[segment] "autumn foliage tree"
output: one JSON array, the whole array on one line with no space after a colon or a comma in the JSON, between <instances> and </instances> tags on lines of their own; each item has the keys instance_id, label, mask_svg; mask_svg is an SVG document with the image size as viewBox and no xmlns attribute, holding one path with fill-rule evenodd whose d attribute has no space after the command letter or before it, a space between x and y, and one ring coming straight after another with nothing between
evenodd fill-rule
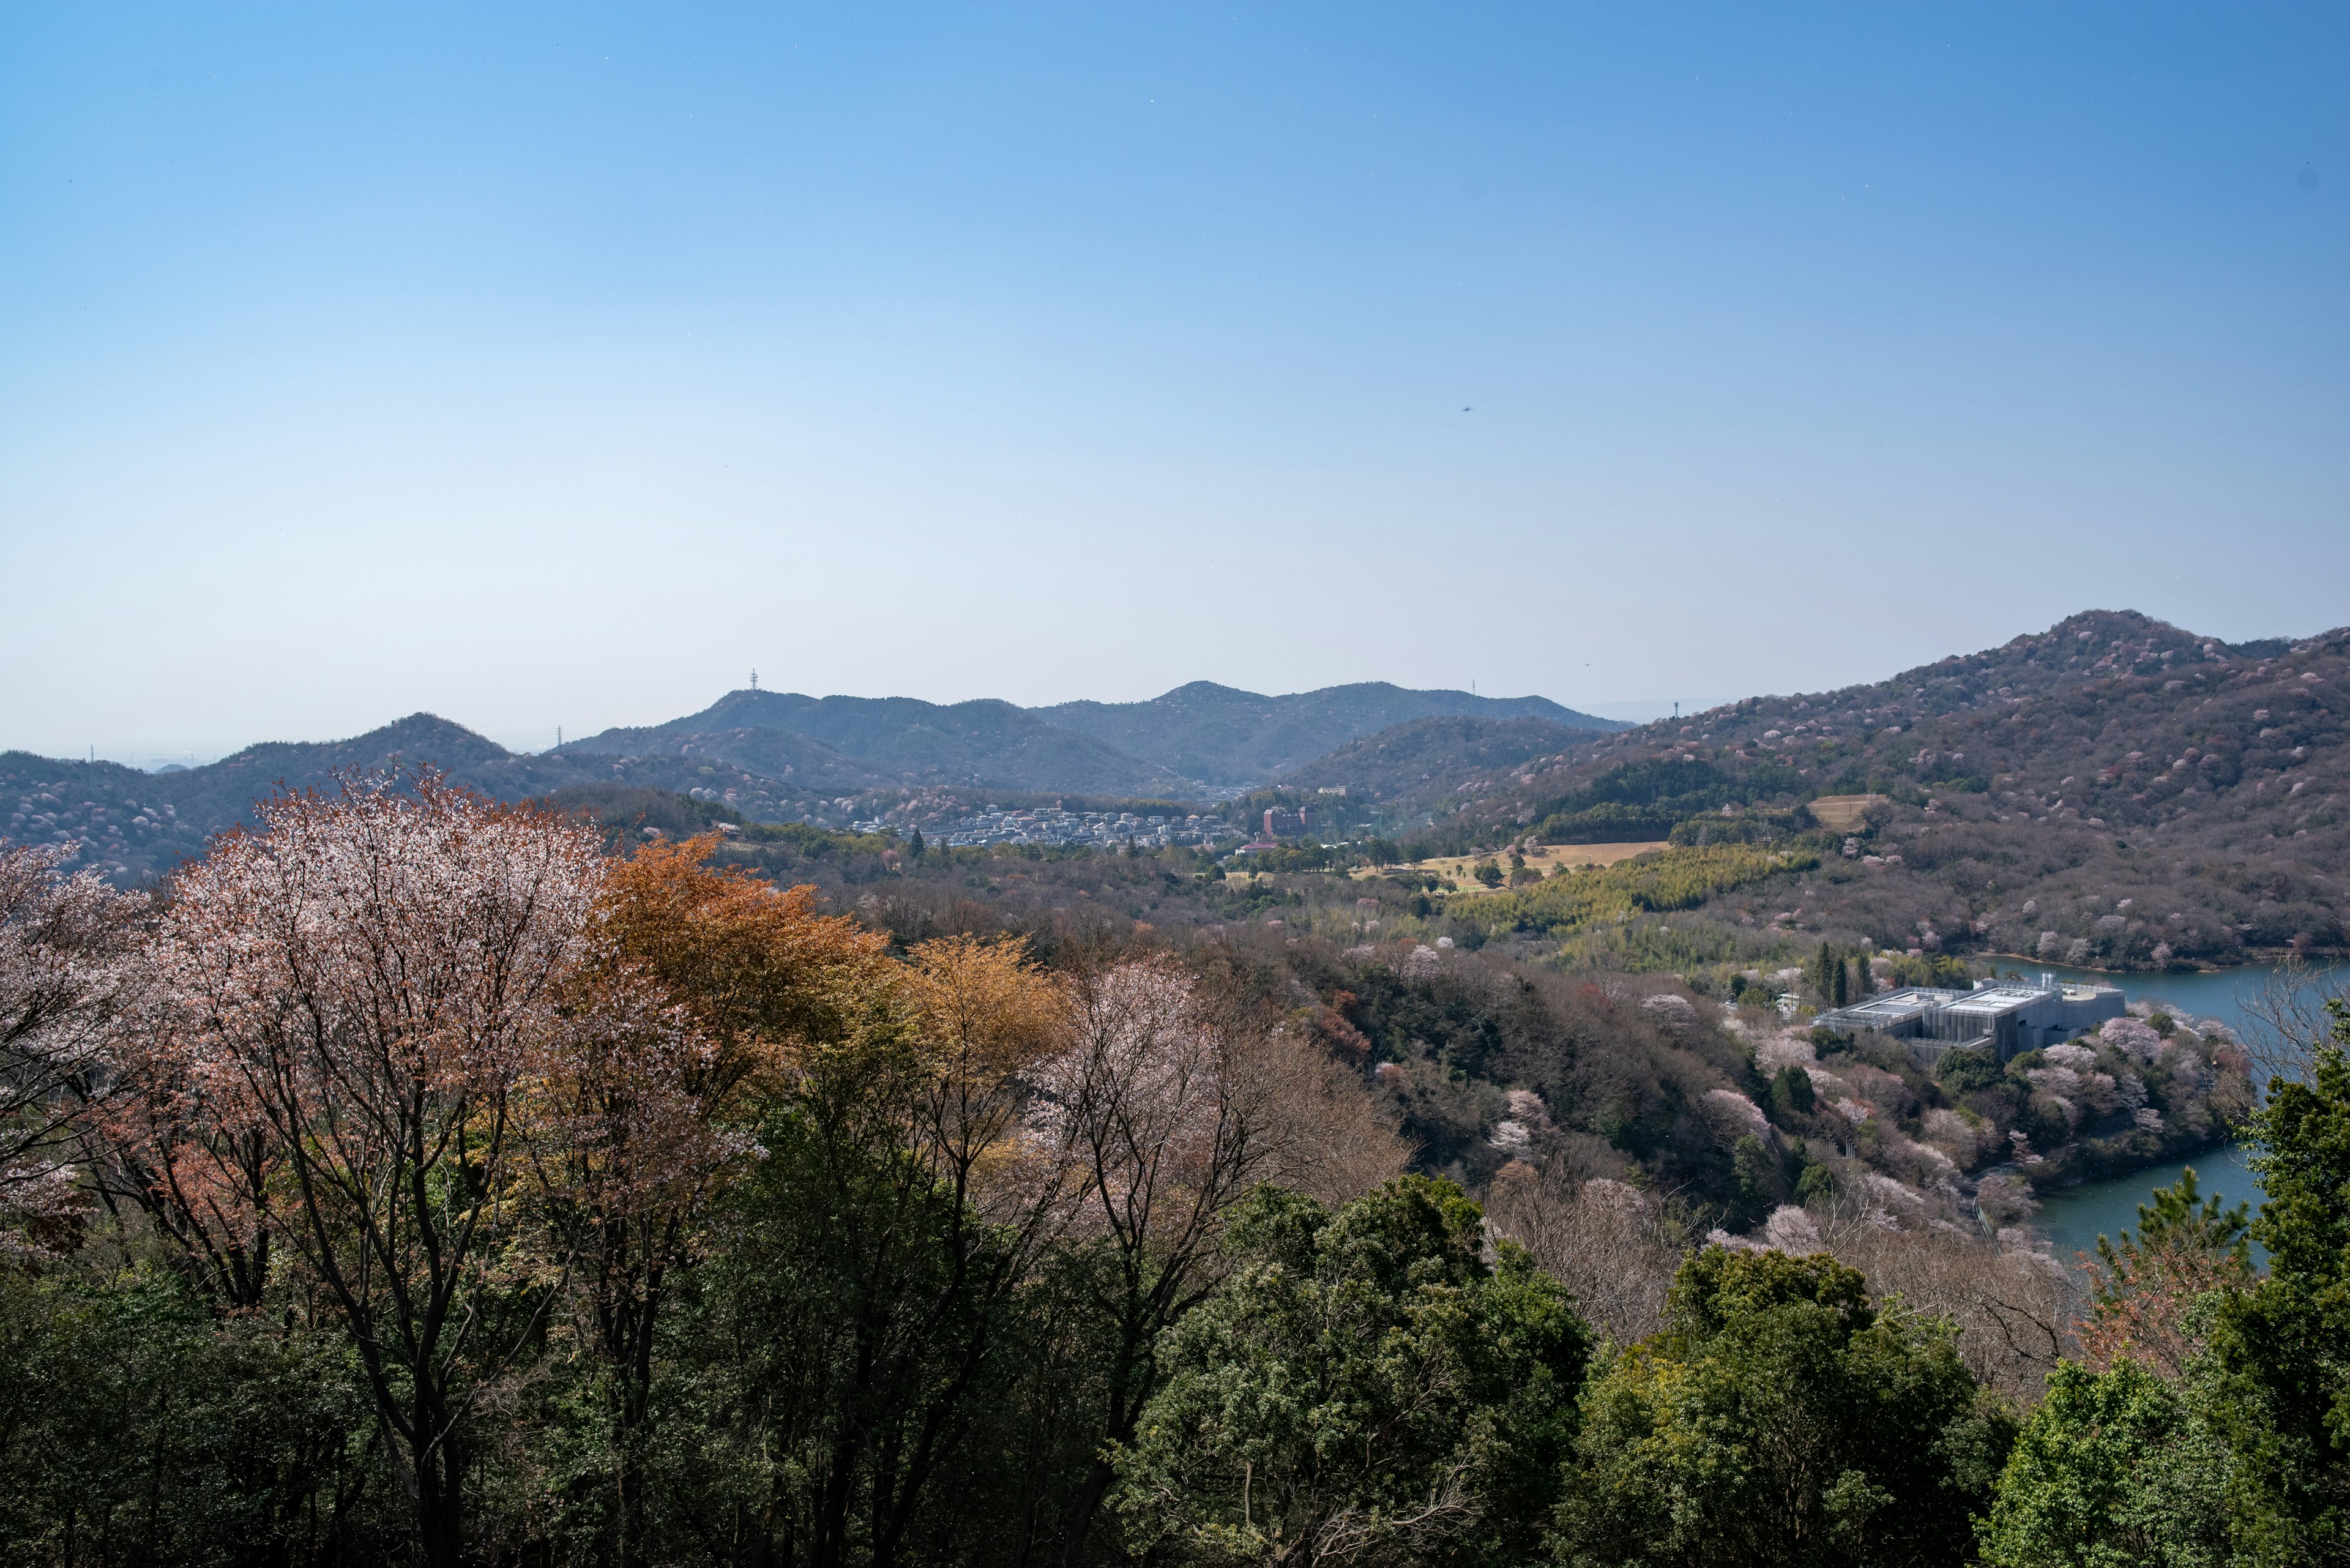
<instances>
[{"instance_id":1,"label":"autumn foliage tree","mask_svg":"<svg viewBox=\"0 0 2350 1568\"><path fill-rule=\"evenodd\" d=\"M731 1413L707 1462L679 1477L687 1502L732 1554L820 1564L899 1561L921 1533L956 1527L934 1500L972 1474L970 1447L1007 1374L1001 1351L1035 1265L1066 1218L1062 1160L1024 1135L1021 1115L1028 1075L1060 1047L1068 1023L1062 989L1017 944L954 937L916 946L902 963L870 971L798 1036L783 1064L782 1090L757 1129L761 1152L731 1199L712 1267L710 1311L690 1355L698 1386Z\"/></svg>"},{"instance_id":2,"label":"autumn foliage tree","mask_svg":"<svg viewBox=\"0 0 2350 1568\"><path fill-rule=\"evenodd\" d=\"M614 1451L610 1543L619 1561L637 1561L644 1544L643 1436L650 1416L660 1315L677 1270L691 1261L709 1204L753 1149L757 1125L809 1051L834 1035L893 974L883 940L847 918L816 913L810 888L778 889L739 870L711 867L713 837L676 844L655 842L605 868L586 957L565 1002L571 1044L534 1086L532 1113L539 1136L525 1141L540 1207L571 1267L583 1335L604 1369Z\"/></svg>"}]
</instances>

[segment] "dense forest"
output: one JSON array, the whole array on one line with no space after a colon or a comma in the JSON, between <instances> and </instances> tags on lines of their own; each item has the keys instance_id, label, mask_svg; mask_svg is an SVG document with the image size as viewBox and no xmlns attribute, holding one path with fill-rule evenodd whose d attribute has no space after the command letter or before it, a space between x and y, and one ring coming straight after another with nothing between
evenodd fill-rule
<instances>
[{"instance_id":1,"label":"dense forest","mask_svg":"<svg viewBox=\"0 0 2350 1568\"><path fill-rule=\"evenodd\" d=\"M2350 1020L2339 1012L2256 1106L2244 1045L2217 1025L2140 1003L2094 1038L2000 1063L1953 1053L1929 1075L1895 1042L1813 1030L1778 1005L1790 990L1820 1002L1954 961L1823 945L1785 973L1627 974L1439 938L1398 877L1353 903L1282 904L1189 853L1008 855L742 823L711 804L603 785L591 802L504 805L425 775L277 798L151 891L122 891L42 846L0 850L0 1543L22 1563L2298 1563L2345 1557L2342 1331L2350 1243ZM2271 1202L2255 1217L2173 1189L2089 1260L2055 1259L2030 1228L2035 1182L2197 1147L2233 1127L2255 1147ZM1743 842L1487 894L1566 931L1784 871L1784 846Z\"/></svg>"}]
</instances>

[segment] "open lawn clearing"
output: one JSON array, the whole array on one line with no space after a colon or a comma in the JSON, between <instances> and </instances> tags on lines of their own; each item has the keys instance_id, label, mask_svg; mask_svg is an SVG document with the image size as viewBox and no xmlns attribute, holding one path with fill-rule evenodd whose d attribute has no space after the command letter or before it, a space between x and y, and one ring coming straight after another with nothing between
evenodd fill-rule
<instances>
[{"instance_id":1,"label":"open lawn clearing","mask_svg":"<svg viewBox=\"0 0 2350 1568\"><path fill-rule=\"evenodd\" d=\"M1851 832L1869 806L1887 803L1889 797L1880 794L1848 794L1815 797L1810 804L1809 808L1814 817L1824 826L1838 832Z\"/></svg>"},{"instance_id":2,"label":"open lawn clearing","mask_svg":"<svg viewBox=\"0 0 2350 1568\"><path fill-rule=\"evenodd\" d=\"M1640 842L1543 846L1526 851L1526 866L1547 876L1559 867L1610 866L1647 852L1669 847L1663 840ZM1438 857L1378 871L1365 868L1356 871L1357 877L1402 872L1418 872L1474 887L1471 867L1494 856L1482 855ZM1506 874L1510 867L1506 857L1498 859Z\"/></svg>"}]
</instances>

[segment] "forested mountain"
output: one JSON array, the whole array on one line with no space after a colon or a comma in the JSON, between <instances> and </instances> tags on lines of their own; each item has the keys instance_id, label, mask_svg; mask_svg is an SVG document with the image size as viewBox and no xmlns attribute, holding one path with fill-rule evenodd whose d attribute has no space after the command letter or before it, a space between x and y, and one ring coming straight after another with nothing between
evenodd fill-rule
<instances>
[{"instance_id":1,"label":"forested mountain","mask_svg":"<svg viewBox=\"0 0 2350 1568\"><path fill-rule=\"evenodd\" d=\"M1032 711L1052 722L1097 738L1122 751L1209 784L1252 784L1298 767L1351 740L1410 721L1444 714L1496 719L1535 718L1579 730L1613 731L1627 725L1583 715L1541 697L1490 699L1453 691L1412 691L1383 682L1357 683L1282 696L1265 696L1200 680L1142 702L1116 704L1079 701Z\"/></svg>"},{"instance_id":2,"label":"forested mountain","mask_svg":"<svg viewBox=\"0 0 2350 1568\"><path fill-rule=\"evenodd\" d=\"M1934 950L1988 950L2121 967L2241 961L2251 951L2341 950L2350 902L2350 752L2343 691L2350 674L2350 631L2230 646L2128 612L2098 611L1981 653L1952 657L1877 683L1821 693L1758 698L1622 733L1536 769L1485 770L1459 779L1449 810L1420 826L1431 847L1506 842L1523 835L1558 842L1650 838L1699 842L1817 829L1804 805L1817 796L1869 794L1863 842L1844 858L1841 832L1823 836L1831 861L1819 874L1787 877L1708 907L1718 919Z\"/></svg>"},{"instance_id":3,"label":"forested mountain","mask_svg":"<svg viewBox=\"0 0 2350 1568\"><path fill-rule=\"evenodd\" d=\"M1124 704L1079 701L1028 711L993 700L942 705L909 699L870 699L738 690L702 712L657 726L613 730L570 743L565 752L612 755L691 755L719 758L771 779L828 781L821 788L990 786L997 789L1179 798L1200 784L1230 786L1262 783L1357 737L1426 717L1528 718L1594 732L1624 728L1538 698L1487 699L1462 692L1410 691L1384 683L1365 683L1273 698L1199 681L1148 701Z\"/></svg>"},{"instance_id":4,"label":"forested mountain","mask_svg":"<svg viewBox=\"0 0 2350 1568\"><path fill-rule=\"evenodd\" d=\"M909 698L873 699L737 690L700 713L649 728L610 730L567 745L568 754L712 756L773 778L795 782L801 770L841 779L860 769L859 784L992 786L1003 789L1162 796L1180 791L1186 782L1161 768L1006 702L988 699L942 706Z\"/></svg>"},{"instance_id":5,"label":"forested mountain","mask_svg":"<svg viewBox=\"0 0 2350 1568\"><path fill-rule=\"evenodd\" d=\"M0 836L21 843L80 844L68 866L96 867L120 883L162 874L200 850L209 835L251 819L255 803L278 790L331 789L339 773L431 767L494 799L517 800L575 785L618 785L731 798L756 816L849 815L815 788L759 777L729 763L679 754L629 758L514 753L458 724L420 713L348 741L319 743L265 743L203 766L151 774L115 763L48 759L20 752L0 753Z\"/></svg>"},{"instance_id":6,"label":"forested mountain","mask_svg":"<svg viewBox=\"0 0 2350 1568\"><path fill-rule=\"evenodd\" d=\"M1537 718L1493 719L1446 715L1406 722L1348 742L1275 779L1279 786L1300 788L1339 787L1371 802L1406 802L1451 793L1466 776L1486 770L1519 767L1534 761L1555 766L1574 751L1599 741L1606 732Z\"/></svg>"}]
</instances>

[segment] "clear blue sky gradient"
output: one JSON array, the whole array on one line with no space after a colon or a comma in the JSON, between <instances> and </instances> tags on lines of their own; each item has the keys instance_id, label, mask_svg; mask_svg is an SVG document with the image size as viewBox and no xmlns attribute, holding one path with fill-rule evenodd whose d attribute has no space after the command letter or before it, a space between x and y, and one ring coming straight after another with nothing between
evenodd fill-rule
<instances>
[{"instance_id":1,"label":"clear blue sky gradient","mask_svg":"<svg viewBox=\"0 0 2350 1568\"><path fill-rule=\"evenodd\" d=\"M1369 678L1594 702L1821 689L2041 628L2080 607L2133 607L2233 639L2350 622L2350 14L2339 7L920 6L408 5L16 5L0 22L0 747L158 751L348 734L421 707L519 741L675 716L743 681L824 693L1136 699L1198 677L1275 691Z\"/></svg>"}]
</instances>

